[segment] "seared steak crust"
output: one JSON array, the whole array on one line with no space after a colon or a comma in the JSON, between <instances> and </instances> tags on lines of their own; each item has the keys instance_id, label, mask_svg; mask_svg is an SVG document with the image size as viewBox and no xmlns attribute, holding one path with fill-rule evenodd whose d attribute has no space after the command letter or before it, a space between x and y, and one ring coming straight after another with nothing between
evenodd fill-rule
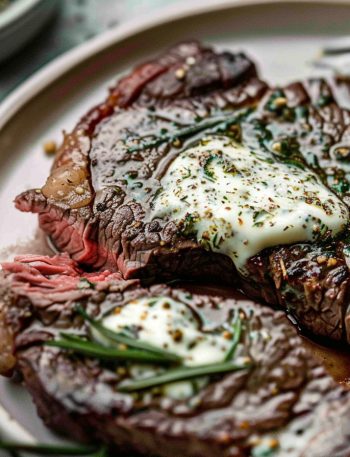
<instances>
[{"instance_id":1,"label":"seared steak crust","mask_svg":"<svg viewBox=\"0 0 350 457\"><path fill-rule=\"evenodd\" d=\"M20 262L3 266L13 286L12 295L3 308L3 318L13 332L17 371L21 373L42 417L47 425L58 431L82 441L102 441L126 455L135 452L144 455L203 457L246 457L259 454L266 445L278 457L348 457L350 453L350 441L346 431L350 413L350 394L337 385L302 345L300 338L281 312L276 312L251 302L242 302L242 297L238 295L233 298L205 294L203 288L196 291L187 287L170 288L164 285L153 286L147 289L138 287L136 281L122 281L112 274L89 276L89 281L94 281L95 288L80 288L78 279L81 272L66 256L53 258L22 258ZM159 296L167 296L186 303L207 317L211 325L217 325L226 320L231 310L239 311L243 324L243 330L238 348L239 356L250 356L255 366L250 370L215 377L188 400L175 400L155 392L133 395L118 392L118 384L123 376L119 370L108 368L95 359L74 356L64 351L40 344L64 329L86 334L87 330L80 317L76 315L74 304L77 300L93 315L97 317L136 298ZM67 301L67 293L70 288L71 300Z\"/></svg>"}]
</instances>

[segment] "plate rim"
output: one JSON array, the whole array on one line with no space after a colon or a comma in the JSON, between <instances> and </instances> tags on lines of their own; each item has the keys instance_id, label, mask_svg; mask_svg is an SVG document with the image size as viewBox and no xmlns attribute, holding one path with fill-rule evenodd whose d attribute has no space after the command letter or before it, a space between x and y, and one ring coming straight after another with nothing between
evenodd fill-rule
<instances>
[{"instance_id":1,"label":"plate rim","mask_svg":"<svg viewBox=\"0 0 350 457\"><path fill-rule=\"evenodd\" d=\"M350 0L198 0L194 2L183 1L164 7L148 16L129 20L65 52L35 72L6 96L0 104L0 130L2 130L15 114L43 90L66 73L86 60L120 41L143 31L148 30L171 21L206 13L217 11L227 8L250 7L261 5L286 4L297 3L295 4L334 5L350 5Z\"/></svg>"},{"instance_id":2,"label":"plate rim","mask_svg":"<svg viewBox=\"0 0 350 457\"><path fill-rule=\"evenodd\" d=\"M228 8L244 7L249 8L261 5L288 4L323 5L350 5L350 0L196 0L190 3L186 0L182 1L165 7L147 17L136 18L125 22L115 28L108 30L86 42L67 51L57 57L37 71L8 94L0 104L0 131L14 118L16 114L41 92L65 74L88 59L123 40L141 32L148 30L176 19L177 20L195 16L199 14L215 12ZM36 438L18 422L12 418L4 406L0 402L0 433L10 438L35 442ZM9 424L6 428L3 423Z\"/></svg>"}]
</instances>

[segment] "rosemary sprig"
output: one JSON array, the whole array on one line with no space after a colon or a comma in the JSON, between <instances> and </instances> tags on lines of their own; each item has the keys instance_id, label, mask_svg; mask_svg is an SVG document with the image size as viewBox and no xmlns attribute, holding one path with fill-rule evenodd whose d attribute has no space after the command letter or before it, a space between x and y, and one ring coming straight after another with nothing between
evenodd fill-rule
<instances>
[{"instance_id":1,"label":"rosemary sprig","mask_svg":"<svg viewBox=\"0 0 350 457\"><path fill-rule=\"evenodd\" d=\"M251 108L244 111L244 112L234 116L220 116L212 117L180 129L174 132L161 134L153 140L128 148L128 152L131 153L141 151L150 148L156 147L164 143L174 142L175 140L188 137L194 134L198 133L211 127L217 127L216 131L223 131L228 128L229 125L236 123L251 112Z\"/></svg>"},{"instance_id":2,"label":"rosemary sprig","mask_svg":"<svg viewBox=\"0 0 350 457\"><path fill-rule=\"evenodd\" d=\"M242 328L242 322L238 311L237 314L235 318L232 326L233 336L231 346L226 356L225 361L228 361L232 359L235 353L238 344L240 340Z\"/></svg>"},{"instance_id":3,"label":"rosemary sprig","mask_svg":"<svg viewBox=\"0 0 350 457\"><path fill-rule=\"evenodd\" d=\"M302 170L305 170L305 164L299 161L300 160L292 159L282 159L281 162L287 164L287 165L291 165L296 167Z\"/></svg>"},{"instance_id":4,"label":"rosemary sprig","mask_svg":"<svg viewBox=\"0 0 350 457\"><path fill-rule=\"evenodd\" d=\"M117 360L142 362L147 363L159 363L157 364L169 363L169 360L166 359L161 355L156 354L141 350L133 349L120 349L107 347L94 342L88 341L78 336L65 333L59 333L62 339L49 341L44 343L46 346L55 347L63 349L84 355L97 358L98 359L114 361Z\"/></svg>"},{"instance_id":5,"label":"rosemary sprig","mask_svg":"<svg viewBox=\"0 0 350 457\"><path fill-rule=\"evenodd\" d=\"M124 344L131 348L139 349L145 351L155 354L161 357L170 362L181 362L182 358L176 354L170 352L154 346L148 343L135 339L123 334L115 332L109 329L104 327L101 323L89 316L86 312L81 306L77 306L77 310L92 327L105 337L111 340L120 344Z\"/></svg>"},{"instance_id":6,"label":"rosemary sprig","mask_svg":"<svg viewBox=\"0 0 350 457\"><path fill-rule=\"evenodd\" d=\"M105 457L106 455L104 449L98 451L98 448L90 446L69 446L50 444L38 444L20 443L9 441L0 441L0 449L9 451L10 452L24 452L35 455L46 455L69 456L84 456L88 455L92 457Z\"/></svg>"},{"instance_id":7,"label":"rosemary sprig","mask_svg":"<svg viewBox=\"0 0 350 457\"><path fill-rule=\"evenodd\" d=\"M187 380L203 376L213 375L217 374L243 370L250 368L252 366L247 364L243 365L238 365L231 362L223 362L221 363L190 367L183 366L172 370L169 370L162 374L134 381L129 381L118 386L118 390L121 392L132 392L155 387L165 384L180 381Z\"/></svg>"}]
</instances>

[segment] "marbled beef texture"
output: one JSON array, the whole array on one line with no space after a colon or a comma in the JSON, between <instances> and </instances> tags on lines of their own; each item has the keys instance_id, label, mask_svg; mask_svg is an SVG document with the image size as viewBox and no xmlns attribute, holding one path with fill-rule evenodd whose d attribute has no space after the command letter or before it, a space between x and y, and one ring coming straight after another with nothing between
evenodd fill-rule
<instances>
[{"instance_id":1,"label":"marbled beef texture","mask_svg":"<svg viewBox=\"0 0 350 457\"><path fill-rule=\"evenodd\" d=\"M330 187L348 203L349 187L344 165L349 155L349 113L334 101L332 92L326 81L316 80L293 84L281 89L271 89L257 78L254 64L241 54L217 53L196 43L185 43L174 47L159 58L138 67L116 85L105 102L92 110L81 120L71 134L66 135L46 184L42 189L25 192L16 198L16 205L20 210L38 213L41 228L48 234L59 250L67 252L79 263L97 269L108 268L121 271L125 279L136 277L149 282L180 277L215 281L242 287L247 293L288 310L304 328L315 334L349 342L348 316L349 274L342 243L338 240L324 244L308 244L267 250L248 261L249 275L247 280L240 279L230 258L204 249L193 237L184 235L174 220L150 219L150 203L160 187L159 179L175 156L203 133L215 131L212 120L225 114L233 118L222 127L227 135L243 140L245 144L270 149L274 142L279 143L280 153L288 153L289 159L314 169ZM286 104L274 104L275 98L285 100ZM188 132L179 139L174 131ZM139 145L149 145L140 150Z\"/></svg>"},{"instance_id":2,"label":"marbled beef texture","mask_svg":"<svg viewBox=\"0 0 350 457\"><path fill-rule=\"evenodd\" d=\"M26 257L16 263L3 265L8 281L13 285L11 294L3 305L1 319L11 331L16 362L15 370L23 376L25 384L32 395L40 415L48 426L73 438L84 441L106 442L122 456L135 452L141 455L155 455L167 457L256 457L268 455L274 457L348 457L350 453L349 421L350 417L350 393L337 385L304 347L299 336L283 314L246 300L240 295L230 298L204 293L205 288L173 288L163 285L155 285L148 289L137 287L137 281L122 281L114 274L89 275L88 279L93 286L81 287L87 280L79 278L81 271L65 256L52 258ZM62 350L41 345L61 330L87 333L85 325L75 311L74 302L79 301L91 315L98 317L117 307L141 297L154 297L159 295L170 297L186 304L208 318L207 326L219 326L233 310L240 313L243 329L236 355L249 357L254 365L252 369L234 373L214 376L187 400L174 400L154 390L133 395L118 392L118 384L126 373L113 366L108 368L95 359L71 355ZM5 366L3 358L7 356L2 352L0 356L0 367Z\"/></svg>"}]
</instances>

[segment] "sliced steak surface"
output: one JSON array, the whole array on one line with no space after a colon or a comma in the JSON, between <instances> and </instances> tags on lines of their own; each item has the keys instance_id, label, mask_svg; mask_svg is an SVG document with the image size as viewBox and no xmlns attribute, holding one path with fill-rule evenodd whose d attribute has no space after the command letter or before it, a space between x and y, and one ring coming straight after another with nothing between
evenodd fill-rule
<instances>
[{"instance_id":1,"label":"sliced steak surface","mask_svg":"<svg viewBox=\"0 0 350 457\"><path fill-rule=\"evenodd\" d=\"M14 285L2 307L1 321L11 333L14 351L11 356L15 361L14 369L22 375L26 386L32 395L40 415L48 426L73 438L84 441L105 442L120 455L130 455L131 451L142 455L204 457L254 457L267 454L276 457L348 457L350 453L350 437L347 429L350 416L350 393L335 383L305 348L295 330L283 314L249 301L239 294L232 298L204 293L204 289L186 286L171 288L162 284L140 289L135 281L120 280L115 274L85 275L82 279L80 269L65 257L22 258L16 263L3 265L8 281ZM87 325L76 312L76 301L96 318L115 313L142 300L154 300L160 297L185 306L205 320L205 332L215 332L228 322L233 313L239 313L242 328L235 356L236 362L248 357L252 363L249 369L202 379L187 397L179 398L160 388L123 394L119 389L120 385L134 375L132 365L118 362L106 364L91 357L80 356L61 349L43 346L43 342L54 338L62 330L82 335L91 335ZM0 358L0 367L4 367L6 355L2 352Z\"/></svg>"},{"instance_id":2,"label":"sliced steak surface","mask_svg":"<svg viewBox=\"0 0 350 457\"><path fill-rule=\"evenodd\" d=\"M174 217L162 218L152 217L152 204L162 191L162 178L175 158L205 135L223 135L248 147L275 153L277 162L283 160L312 171L348 205L349 195L349 112L338 105L333 97L338 94L337 84L332 89L324 80L313 80L292 84L280 89L271 89L258 78L254 64L243 54L217 53L194 42L177 45L157 59L140 66L121 80L110 93L106 101L89 112L78 124L72 133L66 136L57 156L50 176L42 189L27 191L16 198L16 205L20 210L38 213L40 225L60 251L68 252L76 262L96 270L106 268L121 271L124 278L140 278L146 283L177 278L219 282L242 288L248 295L287 310L303 328L313 334L349 343L349 270L347 264L347 230L336 239L322 238L315 242L266 249L249 259L246 266L248 274L242 277L237 271L231 258L213 250L201 242Z\"/></svg>"},{"instance_id":3,"label":"sliced steak surface","mask_svg":"<svg viewBox=\"0 0 350 457\"><path fill-rule=\"evenodd\" d=\"M96 273L86 273L78 267L77 263L70 259L67 253L52 257L35 255L16 256L16 262L3 263L2 268L6 275L11 277L10 283L5 279L1 285L0 328L0 373L4 375L10 374L15 364L15 359L12 354L13 336L32 321L32 313L27 311L29 303L33 303L43 325L49 325L58 320L60 315L64 316L67 309L66 320L71 316L70 306L72 302L76 302L92 295L97 296L100 291L103 297L103 289L113 280L125 285L131 284L138 285L138 280L121 281L121 274L107 271ZM12 296L16 297L16 309L11 306ZM91 288L92 281L95 286Z\"/></svg>"}]
</instances>

